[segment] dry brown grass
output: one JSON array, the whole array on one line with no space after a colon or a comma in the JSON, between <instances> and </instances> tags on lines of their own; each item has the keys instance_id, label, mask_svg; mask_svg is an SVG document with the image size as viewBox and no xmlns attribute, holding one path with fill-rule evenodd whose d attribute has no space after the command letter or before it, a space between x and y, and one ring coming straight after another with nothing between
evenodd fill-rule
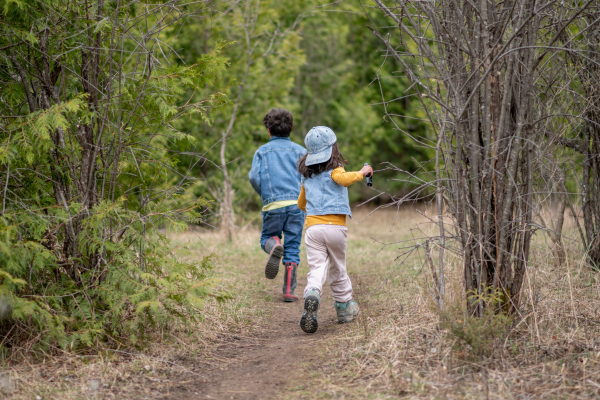
<instances>
[{"instance_id":1,"label":"dry brown grass","mask_svg":"<svg viewBox=\"0 0 600 400\"><path fill-rule=\"evenodd\" d=\"M541 233L537 234L522 304L522 318L516 318L508 335L473 325L462 314L464 299L460 261L456 256L446 253L447 293L447 317L457 326L463 324L467 333L451 332L442 324L431 297L431 277L428 269L423 267L423 251L415 252L400 264L403 247L410 246L437 231L416 209L426 212L424 205L395 211L379 211L369 216L359 209L349 227L348 265L361 309L359 318L314 349L312 362L301 366L299 375L290 382L282 398L303 399L482 398L598 398L600 394L600 360L598 311L600 307L598 275L581 263L581 250L574 241L567 241L568 262L564 265L554 265L547 240ZM231 245L220 234L208 231L190 232L174 236L175 252L195 260L214 252L219 258L214 274L222 288L232 291L233 299L222 304L208 298L203 312L204 322L190 330L175 328L173 332L157 333L151 345L143 350L120 349L130 354L102 350L95 354L52 353L23 357L16 350L3 368L11 375L13 399L124 399L161 397L171 388L198 374L193 365L218 359L219 355L211 352L212 347L230 335L250 336L267 324L270 305L280 291L280 281L265 281L262 269L253 267L264 263L264 254L258 246L258 229L249 226ZM468 332L478 332L487 340L485 348L474 349L463 341ZM566 236L577 237L571 221L565 228ZM304 257L298 274L304 278L308 269ZM0 394L5 381L0 375Z\"/></svg>"},{"instance_id":2,"label":"dry brown grass","mask_svg":"<svg viewBox=\"0 0 600 400\"><path fill-rule=\"evenodd\" d=\"M447 276L446 317L457 329L451 332L442 324L434 302L426 293L432 291L430 271L423 267L424 251L410 256L378 293L374 292L396 265L394 259L401 251L398 245L382 248L365 239L372 238L388 243L419 238L422 233L436 233L426 219L408 207L395 214L389 211L377 213L350 228L348 251L350 270L362 309L357 322L344 336L332 338L314 353L315 365L305 365L303 385L291 384L287 397L293 399L389 399L402 397L411 398L489 398L514 399L537 398L598 398L600 394L600 359L598 309L600 305L598 275L582 263L581 251L573 241L567 241L568 262L564 265L554 265L547 238L541 233L537 233L528 276L524 285L520 316L515 317L506 334L490 329L489 324L480 326L463 315L465 301L460 260L447 253L445 267ZM484 348L475 349L462 339L477 332L485 340ZM565 229L567 236L576 234L571 220ZM356 220L365 215L357 213Z\"/></svg>"}]
</instances>

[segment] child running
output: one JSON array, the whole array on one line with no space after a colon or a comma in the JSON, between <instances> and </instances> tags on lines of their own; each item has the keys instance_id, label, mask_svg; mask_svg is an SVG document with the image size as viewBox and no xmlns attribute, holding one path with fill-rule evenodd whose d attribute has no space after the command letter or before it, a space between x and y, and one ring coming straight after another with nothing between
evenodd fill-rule
<instances>
[{"instance_id":1,"label":"child running","mask_svg":"<svg viewBox=\"0 0 600 400\"><path fill-rule=\"evenodd\" d=\"M274 279L278 274L280 262L282 258L285 265L285 271L283 289L283 301L288 302L298 301L298 296L293 293L297 285L296 278L297 270L300 259L300 247L305 215L297 206L297 201L300 191L300 175L296 169L299 158L306 154L306 150L301 146L291 141L289 137L293 127L293 116L288 110L274 108L269 111L262 121L270 136L270 141L259 148L254 155L249 176L250 183L256 192L261 195L263 205L262 212L263 225L260 242L261 248L270 255L265 268L265 276L269 279ZM284 245L281 244L282 234L285 238Z\"/></svg>"},{"instance_id":2,"label":"child running","mask_svg":"<svg viewBox=\"0 0 600 400\"><path fill-rule=\"evenodd\" d=\"M307 333L315 333L318 328L317 314L320 304L323 285L327 276L327 263L329 259L329 280L339 323L351 322L359 312L359 306L352 298L352 285L346 269L346 250L347 238L346 215L352 216L350 208L347 187L362 180L366 176L373 173L373 169L366 164L359 172L346 172L343 167L347 162L338 149L336 136L330 128L319 126L311 129L305 137L305 144L308 151L298 162L298 170L302 176L302 185L298 201L298 207L307 213L305 237L309 270L304 296L305 302L300 324L303 331Z\"/></svg>"}]
</instances>

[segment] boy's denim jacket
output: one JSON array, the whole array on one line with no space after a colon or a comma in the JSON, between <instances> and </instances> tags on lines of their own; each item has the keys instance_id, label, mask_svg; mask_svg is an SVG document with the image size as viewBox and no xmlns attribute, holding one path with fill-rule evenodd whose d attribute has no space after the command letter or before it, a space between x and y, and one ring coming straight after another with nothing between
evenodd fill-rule
<instances>
[{"instance_id":1,"label":"boy's denim jacket","mask_svg":"<svg viewBox=\"0 0 600 400\"><path fill-rule=\"evenodd\" d=\"M297 169L297 161L306 153L306 149L299 145L293 142L287 137L279 137L273 136L269 142L259 148L254 155L251 169L249 173L249 179L251 184L255 191L261 195L263 206L276 201L289 200L296 200L300 193L300 184L301 176Z\"/></svg>"}]
</instances>

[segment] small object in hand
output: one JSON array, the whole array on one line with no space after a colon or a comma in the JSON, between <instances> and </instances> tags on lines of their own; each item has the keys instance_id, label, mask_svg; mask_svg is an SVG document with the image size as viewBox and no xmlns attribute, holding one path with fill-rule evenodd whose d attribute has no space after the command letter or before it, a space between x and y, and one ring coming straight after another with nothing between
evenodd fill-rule
<instances>
[{"instance_id":1,"label":"small object in hand","mask_svg":"<svg viewBox=\"0 0 600 400\"><path fill-rule=\"evenodd\" d=\"M366 175L366 182L367 186L372 187L372 174L368 173L370 174ZM365 162L364 166L368 166L370 164L366 163Z\"/></svg>"}]
</instances>

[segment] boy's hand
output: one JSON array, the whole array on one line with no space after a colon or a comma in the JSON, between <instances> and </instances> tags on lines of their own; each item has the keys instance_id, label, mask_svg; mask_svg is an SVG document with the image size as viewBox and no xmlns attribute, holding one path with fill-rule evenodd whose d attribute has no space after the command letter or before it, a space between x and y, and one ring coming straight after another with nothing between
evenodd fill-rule
<instances>
[{"instance_id":1,"label":"boy's hand","mask_svg":"<svg viewBox=\"0 0 600 400\"><path fill-rule=\"evenodd\" d=\"M374 172L372 167L369 165L365 165L359 172L364 176L371 174L372 177L374 173Z\"/></svg>"}]
</instances>

